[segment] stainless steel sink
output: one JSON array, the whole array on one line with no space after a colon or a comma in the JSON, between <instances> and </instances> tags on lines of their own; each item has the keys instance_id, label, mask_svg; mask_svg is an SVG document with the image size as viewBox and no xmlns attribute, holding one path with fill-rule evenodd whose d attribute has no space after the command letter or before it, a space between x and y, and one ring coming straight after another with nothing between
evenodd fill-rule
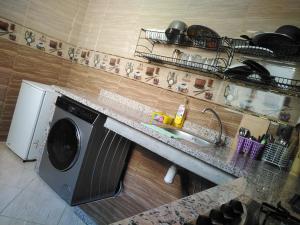
<instances>
[{"instance_id":1,"label":"stainless steel sink","mask_svg":"<svg viewBox=\"0 0 300 225\"><path fill-rule=\"evenodd\" d=\"M182 139L193 143L202 146L208 146L213 144L197 136L195 136L189 133L185 132L184 131L170 128L161 128L170 133L174 134L175 138Z\"/></svg>"}]
</instances>

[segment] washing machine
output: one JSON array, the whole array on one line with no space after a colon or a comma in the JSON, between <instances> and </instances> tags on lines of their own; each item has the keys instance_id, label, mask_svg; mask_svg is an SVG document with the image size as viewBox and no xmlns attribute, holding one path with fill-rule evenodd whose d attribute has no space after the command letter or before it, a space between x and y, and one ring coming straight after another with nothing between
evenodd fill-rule
<instances>
[{"instance_id":1,"label":"washing machine","mask_svg":"<svg viewBox=\"0 0 300 225\"><path fill-rule=\"evenodd\" d=\"M39 168L39 175L61 198L71 205L76 205L108 197L114 196L119 189L126 162L128 152L130 148L130 141L108 129L104 127L106 116L65 96L57 98L55 110L49 133Z\"/></svg>"}]
</instances>

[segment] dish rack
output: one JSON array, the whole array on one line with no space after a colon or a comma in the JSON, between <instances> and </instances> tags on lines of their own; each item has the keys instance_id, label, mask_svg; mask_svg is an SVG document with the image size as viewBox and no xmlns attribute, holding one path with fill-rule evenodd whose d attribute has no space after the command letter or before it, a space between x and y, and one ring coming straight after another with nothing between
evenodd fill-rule
<instances>
[{"instance_id":1,"label":"dish rack","mask_svg":"<svg viewBox=\"0 0 300 225\"><path fill-rule=\"evenodd\" d=\"M294 146L292 145L288 147L286 147L282 145L274 143L268 143L265 148L264 153L262 159L264 161L277 166L280 168L285 168L289 167L291 159L292 159L292 155L294 148Z\"/></svg>"},{"instance_id":2,"label":"dish rack","mask_svg":"<svg viewBox=\"0 0 300 225\"><path fill-rule=\"evenodd\" d=\"M150 62L161 64L165 64L206 73L218 78L254 86L260 88L267 89L273 92L286 94L294 96L300 96L300 80L271 75L269 80L264 80L257 74L253 74L247 77L240 77L238 78L223 74L224 72L231 64L236 53L264 58L291 61L300 61L300 45L288 46L287 47L275 52L269 49L257 46L252 46L249 41L241 39L236 39L225 37L218 37L200 36L195 39L191 39L188 35L184 34L177 35L170 40L166 36L165 31L147 29L141 28L135 51L134 56L146 59ZM208 60L203 60L196 57L197 55L186 57L176 57L163 55L157 52L157 47L162 45L167 46L177 46L185 48L192 48L199 49L200 55L205 54L208 54L212 56ZM296 53L291 51L295 48L299 49Z\"/></svg>"},{"instance_id":3,"label":"dish rack","mask_svg":"<svg viewBox=\"0 0 300 225\"><path fill-rule=\"evenodd\" d=\"M208 37L200 37L195 40L190 39L186 34L179 35L175 38L169 41L166 36L164 31L151 30L142 28L140 32L134 55L138 57L144 58L151 62L171 65L188 69L204 72L215 75L217 77L223 79L225 69L231 64L233 56L234 50L231 45L232 39L225 37L220 38ZM157 45L172 45L186 47L196 48L207 53L209 52L212 56L211 61L201 61L190 59L184 59L178 58L171 56L167 56L158 54L153 48Z\"/></svg>"},{"instance_id":4,"label":"dish rack","mask_svg":"<svg viewBox=\"0 0 300 225\"><path fill-rule=\"evenodd\" d=\"M267 84L268 88L277 90L283 93L287 92L290 93L294 93L294 95L299 95L300 93L300 80L281 77L275 76L270 76L270 80L266 81L262 80L260 76L256 74L253 74L248 77L240 78L232 78L229 76L225 77L230 80L234 80L243 81L254 84L255 85L261 85L263 86Z\"/></svg>"},{"instance_id":5,"label":"dish rack","mask_svg":"<svg viewBox=\"0 0 300 225\"><path fill-rule=\"evenodd\" d=\"M263 47L251 45L249 41L242 39L232 39L232 45L235 50L236 54L237 53L259 57L267 58L271 58L279 60L290 61L299 62L300 60L300 44L286 45L279 46L281 47L275 51Z\"/></svg>"}]
</instances>

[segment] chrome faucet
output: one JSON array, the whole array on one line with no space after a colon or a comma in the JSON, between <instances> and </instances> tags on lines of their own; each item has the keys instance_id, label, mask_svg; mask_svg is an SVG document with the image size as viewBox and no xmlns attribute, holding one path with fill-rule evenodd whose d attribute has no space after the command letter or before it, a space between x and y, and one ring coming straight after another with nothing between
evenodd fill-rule
<instances>
[{"instance_id":1,"label":"chrome faucet","mask_svg":"<svg viewBox=\"0 0 300 225\"><path fill-rule=\"evenodd\" d=\"M216 140L215 145L220 146L221 146L225 143L222 140L222 138L223 126L220 118L216 111L210 108L204 108L202 111L202 113L206 113L204 112L209 111L217 118L219 124L220 130L219 134Z\"/></svg>"}]
</instances>

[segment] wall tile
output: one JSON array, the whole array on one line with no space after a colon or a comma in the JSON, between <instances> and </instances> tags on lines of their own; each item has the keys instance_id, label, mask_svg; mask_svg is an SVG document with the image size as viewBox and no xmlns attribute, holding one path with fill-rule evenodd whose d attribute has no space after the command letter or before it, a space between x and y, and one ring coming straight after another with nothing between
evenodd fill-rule
<instances>
[{"instance_id":1,"label":"wall tile","mask_svg":"<svg viewBox=\"0 0 300 225\"><path fill-rule=\"evenodd\" d=\"M43 33L47 33L50 36L52 36L62 40L67 41L69 37L69 33L71 32L73 20L76 15L78 7L74 2L70 0L64 1L55 0L46 2L41 0L32 0L29 7L26 20L24 25L27 26Z\"/></svg>"},{"instance_id":2,"label":"wall tile","mask_svg":"<svg viewBox=\"0 0 300 225\"><path fill-rule=\"evenodd\" d=\"M24 25L25 18L27 14L27 10L29 6L29 0L11 0L7 1L3 0L5 1L0 1L0 13L1 17L3 17L13 21L22 25Z\"/></svg>"},{"instance_id":3,"label":"wall tile","mask_svg":"<svg viewBox=\"0 0 300 225\"><path fill-rule=\"evenodd\" d=\"M136 100L146 105L151 106L155 106L158 98L160 98L160 96L161 90L156 88L149 85L138 82L133 81L126 78L121 78L119 85L119 87L117 93L128 97L134 100Z\"/></svg>"}]
</instances>

